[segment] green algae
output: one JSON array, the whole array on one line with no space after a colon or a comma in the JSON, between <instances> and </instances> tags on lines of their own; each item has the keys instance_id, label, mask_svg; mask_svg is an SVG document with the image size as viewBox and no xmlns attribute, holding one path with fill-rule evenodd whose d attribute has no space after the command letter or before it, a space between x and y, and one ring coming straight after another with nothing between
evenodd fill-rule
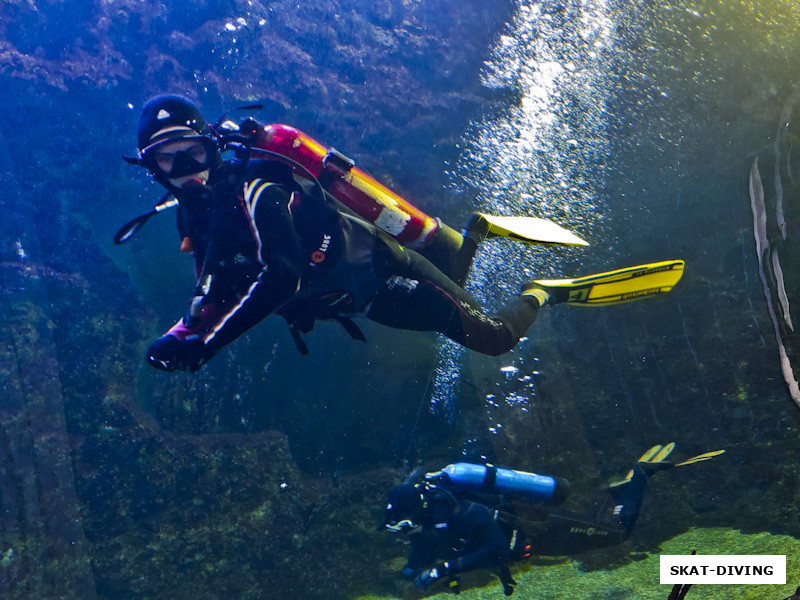
<instances>
[{"instance_id":1,"label":"green algae","mask_svg":"<svg viewBox=\"0 0 800 600\"><path fill-rule=\"evenodd\" d=\"M579 560L572 559L558 564L524 566L512 571L517 584L513 598L544 600L602 599L607 600L666 600L673 586L659 584L660 555L689 555L694 549L700 554L723 554L786 555L786 567L787 581L785 585L693 585L685 600L782 600L793 593L797 587L800 574L800 540L789 536L765 533L747 534L727 528L706 528L691 530L662 543L659 553L644 553L635 555L637 559L617 568L609 570L584 571ZM502 587L496 577L484 585L462 590L460 600L499 600L505 598ZM356 600L393 600L399 597L369 595ZM427 597L436 600L452 598L452 593L442 592ZM419 597L409 589L398 598Z\"/></svg>"}]
</instances>

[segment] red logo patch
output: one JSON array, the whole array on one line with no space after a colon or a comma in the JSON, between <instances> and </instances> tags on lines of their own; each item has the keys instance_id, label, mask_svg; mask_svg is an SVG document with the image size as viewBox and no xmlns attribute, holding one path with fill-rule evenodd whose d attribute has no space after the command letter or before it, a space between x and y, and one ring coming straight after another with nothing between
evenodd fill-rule
<instances>
[{"instance_id":1,"label":"red logo patch","mask_svg":"<svg viewBox=\"0 0 800 600\"><path fill-rule=\"evenodd\" d=\"M321 263L326 258L326 254L323 252L319 250L312 252L311 259L312 263L317 264Z\"/></svg>"}]
</instances>

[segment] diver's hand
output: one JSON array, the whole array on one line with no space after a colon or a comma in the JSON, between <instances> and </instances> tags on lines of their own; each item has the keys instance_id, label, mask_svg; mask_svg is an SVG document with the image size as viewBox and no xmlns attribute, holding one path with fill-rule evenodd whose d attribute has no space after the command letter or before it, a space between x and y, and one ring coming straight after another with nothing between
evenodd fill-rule
<instances>
[{"instance_id":1,"label":"diver's hand","mask_svg":"<svg viewBox=\"0 0 800 600\"><path fill-rule=\"evenodd\" d=\"M414 581L414 584L421 589L426 589L438 581L447 576L449 570L449 566L446 562L438 565L431 569L423 571Z\"/></svg>"},{"instance_id":2,"label":"diver's hand","mask_svg":"<svg viewBox=\"0 0 800 600\"><path fill-rule=\"evenodd\" d=\"M212 353L199 337L192 337L182 340L170 334L161 337L153 342L147 352L146 359L149 364L157 369L165 371L185 370L196 372L213 357Z\"/></svg>"}]
</instances>

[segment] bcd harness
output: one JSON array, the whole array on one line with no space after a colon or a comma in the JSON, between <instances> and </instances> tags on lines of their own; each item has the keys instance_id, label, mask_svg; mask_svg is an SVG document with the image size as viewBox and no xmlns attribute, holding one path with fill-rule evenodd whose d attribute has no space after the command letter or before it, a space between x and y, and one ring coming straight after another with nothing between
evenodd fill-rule
<instances>
[{"instance_id":1,"label":"bcd harness","mask_svg":"<svg viewBox=\"0 0 800 600\"><path fill-rule=\"evenodd\" d=\"M301 334L306 334L313 330L315 321L319 319L329 319L337 321L350 336L354 340L365 342L366 338L360 328L351 318L342 316L336 313L334 306L347 294L342 294L335 297L321 297L291 301L276 312L284 318L288 325L290 333L297 348L301 355L307 355L310 351Z\"/></svg>"},{"instance_id":2,"label":"bcd harness","mask_svg":"<svg viewBox=\"0 0 800 600\"><path fill-rule=\"evenodd\" d=\"M326 189L334 179L347 173L353 166L353 161L332 149L328 154L324 162L325 171L318 178L307 169L290 158L279 154L256 149L253 145L259 131L251 126L240 130L243 134L231 134L223 143L224 147L235 150L237 158L229 163L233 167L228 176L228 186L242 180L250 161L251 151L257 151L284 164L282 169L270 169L269 182L291 188L290 210L294 213L300 206L316 205L323 213L332 216L339 215L341 208L348 212ZM340 314L342 308L347 306L350 299L347 293L331 293L321 292L290 300L275 312L287 321L291 336L299 352L303 355L309 354L309 348L301 334L309 333L318 319L336 320L353 340L366 341L364 334L352 319ZM185 323L195 322L200 310L205 303L213 280L214 261L207 255L199 277L194 299L186 318ZM308 255L308 264L314 266L323 261L325 251L334 234L325 234L326 224L315 229L302 244ZM323 218L318 220L328 223L327 227L336 228L335 218ZM292 169L304 171L309 177L293 176ZM324 248L314 244L321 239Z\"/></svg>"}]
</instances>

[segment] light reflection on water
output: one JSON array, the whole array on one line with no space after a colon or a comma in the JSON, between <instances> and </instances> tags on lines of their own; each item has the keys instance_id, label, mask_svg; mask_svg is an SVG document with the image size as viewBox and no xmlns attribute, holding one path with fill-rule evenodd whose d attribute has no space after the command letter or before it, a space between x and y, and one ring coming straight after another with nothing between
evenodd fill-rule
<instances>
[{"instance_id":1,"label":"light reflection on water","mask_svg":"<svg viewBox=\"0 0 800 600\"><path fill-rule=\"evenodd\" d=\"M477 199L475 208L488 213L506 215L529 215L550 219L588 239L602 232L605 207L603 196L603 169L607 148L604 118L609 69L603 67L614 44L614 24L605 0L575 0L567 2L520 2L508 32L500 37L484 70L484 84L491 88L511 88L519 91L520 103L471 124L463 137L461 158L450 173L454 191ZM475 259L468 288L483 304L496 308L519 290L521 283L534 277L563 276L563 260L580 255L580 250L534 246L518 243L490 242L483 245ZM452 420L457 413L456 398L467 351L451 342L442 341L435 373L430 409ZM532 378L523 393L509 391L503 402L522 405L535 393ZM497 376L498 381L526 367L521 364L503 366ZM526 359L523 344L512 355L518 364Z\"/></svg>"}]
</instances>

